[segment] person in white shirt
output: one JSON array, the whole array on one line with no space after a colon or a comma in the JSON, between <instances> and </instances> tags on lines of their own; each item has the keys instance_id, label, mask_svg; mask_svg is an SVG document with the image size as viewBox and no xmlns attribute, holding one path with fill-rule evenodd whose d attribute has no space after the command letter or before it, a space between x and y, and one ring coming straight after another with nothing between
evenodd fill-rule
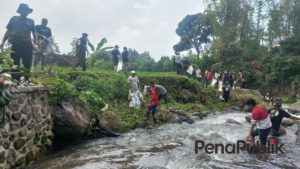
<instances>
[{"instance_id":1,"label":"person in white shirt","mask_svg":"<svg viewBox=\"0 0 300 169\"><path fill-rule=\"evenodd\" d=\"M216 70L214 77L214 78L217 82L215 84L215 88L218 89L218 85L219 83L218 82L219 74Z\"/></svg>"},{"instance_id":2,"label":"person in white shirt","mask_svg":"<svg viewBox=\"0 0 300 169\"><path fill-rule=\"evenodd\" d=\"M202 76L201 71L201 67L199 67L196 72L197 77L197 81L200 82L201 82Z\"/></svg>"}]
</instances>

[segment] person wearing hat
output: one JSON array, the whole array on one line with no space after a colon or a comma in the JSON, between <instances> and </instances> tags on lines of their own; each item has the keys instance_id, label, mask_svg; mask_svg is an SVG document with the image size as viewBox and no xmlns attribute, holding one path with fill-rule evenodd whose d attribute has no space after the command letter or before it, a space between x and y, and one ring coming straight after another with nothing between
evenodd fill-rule
<instances>
[{"instance_id":1,"label":"person wearing hat","mask_svg":"<svg viewBox=\"0 0 300 169\"><path fill-rule=\"evenodd\" d=\"M140 85L139 80L137 76L135 76L136 72L135 71L131 71L131 76L129 77L128 78L127 82L129 89L128 103L127 104L129 107L129 104L132 98L132 94L140 91Z\"/></svg>"},{"instance_id":2,"label":"person wearing hat","mask_svg":"<svg viewBox=\"0 0 300 169\"><path fill-rule=\"evenodd\" d=\"M114 64L114 72L116 75L117 71L117 68L120 57L120 51L118 50L119 46L117 45L115 45L115 49L113 50L112 51L111 55L111 59Z\"/></svg>"},{"instance_id":3,"label":"person wearing hat","mask_svg":"<svg viewBox=\"0 0 300 169\"><path fill-rule=\"evenodd\" d=\"M88 35L87 33L83 33L81 38L78 39L76 43L76 56L78 59L78 61L76 65L74 66L76 67L81 66L83 67L83 71L86 71L86 54L89 55L89 52L87 46L87 39Z\"/></svg>"},{"instance_id":4,"label":"person wearing hat","mask_svg":"<svg viewBox=\"0 0 300 169\"><path fill-rule=\"evenodd\" d=\"M38 38L39 45L42 45L41 49L45 51L51 41L52 35L51 29L48 26L47 28L48 20L45 18L43 18L41 22L41 25L36 25L36 31ZM33 59L34 61L34 69L33 67L34 71L37 67L38 61L39 63L39 58L36 56L35 55ZM46 61L46 55L43 55L42 58L42 65L41 70L44 70L44 68Z\"/></svg>"},{"instance_id":5,"label":"person wearing hat","mask_svg":"<svg viewBox=\"0 0 300 169\"><path fill-rule=\"evenodd\" d=\"M21 58L24 66L24 67L28 69L28 74L31 68L33 51L33 46L31 38L31 33L32 33L34 41L35 47L36 48L38 42L37 39L35 24L34 20L27 18L27 17L33 10L26 4L21 3L19 7L16 12L20 14L20 16L13 16L6 27L7 30L4 36L0 47L3 52L4 43L8 40L10 44L12 44L11 53L11 57L14 61L14 65L20 66L20 62ZM12 74L12 78L18 81L20 81L20 75L14 74ZM27 86L29 85L29 76L25 76L25 80L24 85ZM17 72L20 70L14 70L13 71Z\"/></svg>"},{"instance_id":6,"label":"person wearing hat","mask_svg":"<svg viewBox=\"0 0 300 169\"><path fill-rule=\"evenodd\" d=\"M281 124L283 117L288 118L296 120L300 120L300 118L291 115L285 111L286 110L281 109L281 102L275 101L273 104L273 108L267 110L272 123L271 134L273 136L279 136L287 133L285 129Z\"/></svg>"},{"instance_id":7,"label":"person wearing hat","mask_svg":"<svg viewBox=\"0 0 300 169\"><path fill-rule=\"evenodd\" d=\"M127 75L127 72L130 67L130 62L129 58L128 54L129 56L127 49L127 47L122 48L125 50L122 52L123 67L125 75Z\"/></svg>"}]
</instances>

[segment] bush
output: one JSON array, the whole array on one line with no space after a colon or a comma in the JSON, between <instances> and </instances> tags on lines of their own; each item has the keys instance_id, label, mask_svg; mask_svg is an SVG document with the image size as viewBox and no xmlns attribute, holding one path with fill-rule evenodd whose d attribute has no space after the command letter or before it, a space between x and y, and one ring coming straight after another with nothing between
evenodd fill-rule
<instances>
[{"instance_id":1,"label":"bush","mask_svg":"<svg viewBox=\"0 0 300 169\"><path fill-rule=\"evenodd\" d=\"M80 100L81 99L87 103L85 104L88 104L92 112L92 113L97 114L101 114L101 110L105 105L103 101L99 96L97 93L93 92L82 92L80 96Z\"/></svg>"}]
</instances>

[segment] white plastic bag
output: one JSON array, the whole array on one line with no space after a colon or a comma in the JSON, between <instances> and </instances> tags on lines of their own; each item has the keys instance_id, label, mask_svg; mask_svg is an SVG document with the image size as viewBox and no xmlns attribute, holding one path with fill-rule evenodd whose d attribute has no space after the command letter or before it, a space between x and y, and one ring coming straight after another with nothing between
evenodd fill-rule
<instances>
[{"instance_id":1,"label":"white plastic bag","mask_svg":"<svg viewBox=\"0 0 300 169\"><path fill-rule=\"evenodd\" d=\"M122 71L122 65L123 65L122 61L119 61L117 68L117 71L118 73Z\"/></svg>"},{"instance_id":2,"label":"white plastic bag","mask_svg":"<svg viewBox=\"0 0 300 169\"><path fill-rule=\"evenodd\" d=\"M129 104L130 107L135 107L137 109L139 108L141 104L141 100L143 99L143 94L139 91L131 93L131 100Z\"/></svg>"},{"instance_id":3,"label":"white plastic bag","mask_svg":"<svg viewBox=\"0 0 300 169\"><path fill-rule=\"evenodd\" d=\"M217 82L217 80L215 79L213 79L211 85L212 86L216 84Z\"/></svg>"},{"instance_id":4,"label":"white plastic bag","mask_svg":"<svg viewBox=\"0 0 300 169\"><path fill-rule=\"evenodd\" d=\"M189 66L189 70L188 68L187 73L189 73L191 76L193 73L193 67L191 66Z\"/></svg>"},{"instance_id":5,"label":"white plastic bag","mask_svg":"<svg viewBox=\"0 0 300 169\"><path fill-rule=\"evenodd\" d=\"M222 81L219 81L219 91L223 91L222 90L223 85L222 87Z\"/></svg>"}]
</instances>

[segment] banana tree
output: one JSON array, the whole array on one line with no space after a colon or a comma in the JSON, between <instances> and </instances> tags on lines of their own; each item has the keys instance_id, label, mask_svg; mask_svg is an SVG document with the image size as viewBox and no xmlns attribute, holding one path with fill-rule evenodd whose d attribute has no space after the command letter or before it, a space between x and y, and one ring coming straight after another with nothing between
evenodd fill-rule
<instances>
[{"instance_id":1,"label":"banana tree","mask_svg":"<svg viewBox=\"0 0 300 169\"><path fill-rule=\"evenodd\" d=\"M96 50L95 48L90 42L87 38L87 41L89 46L93 52L87 60L86 63L88 67L91 67L93 64L93 57L99 52L103 51L114 48L112 47L108 47L102 48L104 45L105 44L107 43L107 39L105 38L103 38L98 44Z\"/></svg>"},{"instance_id":2,"label":"banana tree","mask_svg":"<svg viewBox=\"0 0 300 169\"><path fill-rule=\"evenodd\" d=\"M28 69L23 67L19 68L16 67L18 66L14 66L13 61L12 59L8 59L4 57L6 55L10 53L10 51L6 52L1 52L0 55L0 65L9 65L9 68L5 69L0 67L0 109L2 109L2 118L1 123L0 125L3 126L4 125L6 109L6 106L8 106L10 102L14 99L13 95L10 92L10 88L13 87L17 88L18 84L18 81L13 79L9 76L7 75L12 74L17 74L21 76L27 76L29 75L29 71ZM13 71L14 70L19 70L19 72Z\"/></svg>"}]
</instances>

